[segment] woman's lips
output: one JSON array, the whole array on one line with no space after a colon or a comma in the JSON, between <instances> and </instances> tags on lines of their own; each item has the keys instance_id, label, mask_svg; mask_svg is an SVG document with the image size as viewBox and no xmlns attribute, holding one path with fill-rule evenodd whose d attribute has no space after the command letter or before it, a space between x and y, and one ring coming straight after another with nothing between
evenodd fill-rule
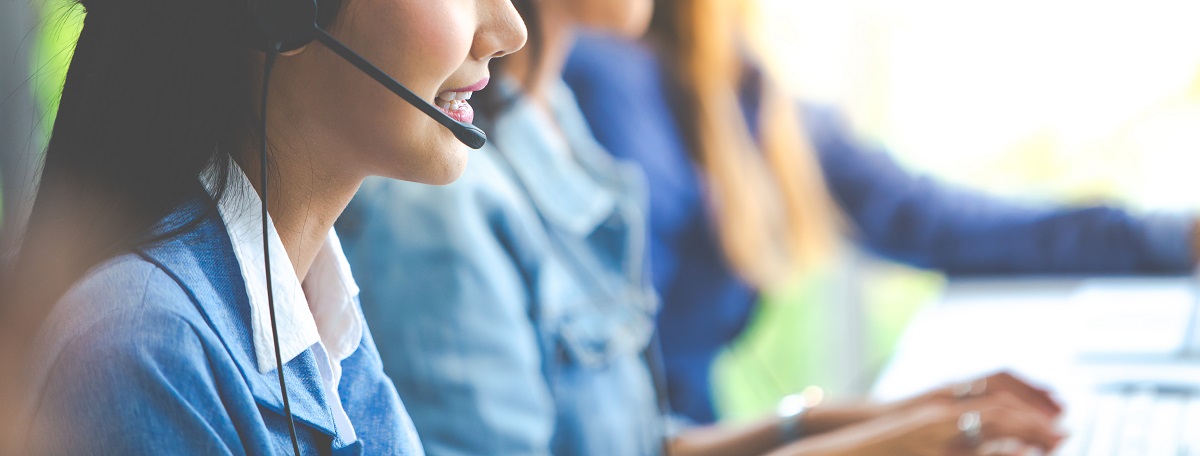
<instances>
[{"instance_id":1,"label":"woman's lips","mask_svg":"<svg viewBox=\"0 0 1200 456\"><path fill-rule=\"evenodd\" d=\"M448 90L451 92L477 92L483 90L487 86L490 81L490 78L485 78L470 86L454 89Z\"/></svg>"},{"instance_id":2,"label":"woman's lips","mask_svg":"<svg viewBox=\"0 0 1200 456\"><path fill-rule=\"evenodd\" d=\"M474 111L472 107L467 101L471 99L474 92L481 90L487 86L489 79L486 78L470 86L461 88L448 90L440 93L435 100L435 104L437 108L445 113L450 117L460 122L467 123L472 123L474 119Z\"/></svg>"},{"instance_id":3,"label":"woman's lips","mask_svg":"<svg viewBox=\"0 0 1200 456\"><path fill-rule=\"evenodd\" d=\"M474 119L474 111L472 106L464 100L445 101L438 97L436 107L453 119L460 122L467 123L472 123Z\"/></svg>"}]
</instances>

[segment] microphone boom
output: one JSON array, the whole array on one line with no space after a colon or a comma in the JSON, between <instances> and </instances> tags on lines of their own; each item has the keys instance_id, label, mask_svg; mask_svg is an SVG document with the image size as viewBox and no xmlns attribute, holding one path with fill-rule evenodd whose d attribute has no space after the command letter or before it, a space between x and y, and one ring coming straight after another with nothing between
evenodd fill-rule
<instances>
[{"instance_id":1,"label":"microphone boom","mask_svg":"<svg viewBox=\"0 0 1200 456\"><path fill-rule=\"evenodd\" d=\"M487 137L485 133L476 126L457 121L415 94L393 78L339 41L323 29L314 24L316 32L315 38L328 48L391 91L451 131L456 138L472 149L481 149L486 143Z\"/></svg>"}]
</instances>

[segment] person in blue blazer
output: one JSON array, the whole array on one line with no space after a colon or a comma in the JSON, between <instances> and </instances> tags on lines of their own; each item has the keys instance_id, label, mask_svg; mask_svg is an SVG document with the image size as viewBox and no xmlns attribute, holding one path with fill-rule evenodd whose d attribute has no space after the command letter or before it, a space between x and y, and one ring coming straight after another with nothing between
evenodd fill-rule
<instances>
[{"instance_id":1,"label":"person in blue blazer","mask_svg":"<svg viewBox=\"0 0 1200 456\"><path fill-rule=\"evenodd\" d=\"M802 262L827 251L831 241L805 242L806 236L845 218L854 241L872 252L919 267L932 268L951 274L1183 274L1195 267L1197 246L1195 214L1134 214L1113 206L1062 207L1004 199L907 171L882 147L856 135L835 109L793 101L764 68L764 57L742 46L753 27L740 27L736 10L756 2L748 0L705 2L661 2L650 38L639 42L594 33L580 37L563 72L598 142L614 156L641 164L650 177L650 252L654 284L664 302L658 319L673 410L701 424L716 421L710 370L722 349L742 334L758 304L760 291L790 277L773 255L781 251ZM725 12L707 12L696 5L721 5ZM761 214L779 213L776 226ZM767 185L729 185L736 179ZM705 37L688 38L698 31L709 31Z\"/></svg>"},{"instance_id":2,"label":"person in blue blazer","mask_svg":"<svg viewBox=\"0 0 1200 456\"><path fill-rule=\"evenodd\" d=\"M368 174L439 185L456 179L463 169L467 149L453 134L317 43L284 53L264 78L264 56L250 47L249 2L240 0L178 1L83 1L87 16L69 69L21 259L4 288L4 386L22 386L8 410L19 410L19 429L2 433L1 454L248 455L293 454L337 454L420 455L424 451L399 396L386 375L358 303L358 290L331 226ZM508 0L349 2L322 2L320 22L338 38L452 117L470 123L472 110L464 100L488 78L490 60L523 46L524 24ZM259 162L260 145L266 151L270 137L269 163ZM269 246L270 269L264 265L264 235ZM269 213L259 199L269 186ZM269 185L259 175L268 165Z\"/></svg>"}]
</instances>

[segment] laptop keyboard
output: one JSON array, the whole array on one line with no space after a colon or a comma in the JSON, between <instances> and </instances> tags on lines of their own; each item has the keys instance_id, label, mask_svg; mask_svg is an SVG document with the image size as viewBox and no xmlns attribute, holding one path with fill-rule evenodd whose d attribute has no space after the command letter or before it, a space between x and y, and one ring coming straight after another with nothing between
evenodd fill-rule
<instances>
[{"instance_id":1,"label":"laptop keyboard","mask_svg":"<svg viewBox=\"0 0 1200 456\"><path fill-rule=\"evenodd\" d=\"M1089 413L1071 429L1071 438L1057 454L1071 456L1200 456L1200 389L1128 385L1119 387L1102 388L1093 399Z\"/></svg>"}]
</instances>

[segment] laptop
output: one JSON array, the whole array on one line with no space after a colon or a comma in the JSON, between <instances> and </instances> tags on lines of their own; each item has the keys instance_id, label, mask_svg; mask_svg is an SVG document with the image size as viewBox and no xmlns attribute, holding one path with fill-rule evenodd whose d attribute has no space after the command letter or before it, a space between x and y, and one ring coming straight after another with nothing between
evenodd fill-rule
<instances>
[{"instance_id":1,"label":"laptop","mask_svg":"<svg viewBox=\"0 0 1200 456\"><path fill-rule=\"evenodd\" d=\"M1189 277L1154 278L1101 279L1085 281L1071 299L1072 315L1080 315L1075 331L1080 361L1086 363L1108 363L1145 362L1149 363L1200 362L1200 274Z\"/></svg>"},{"instance_id":2,"label":"laptop","mask_svg":"<svg viewBox=\"0 0 1200 456\"><path fill-rule=\"evenodd\" d=\"M1108 384L1098 387L1095 396L1075 416L1080 419L1067 423L1070 437L1056 454L1066 456L1200 456L1200 384L1142 383L1133 382Z\"/></svg>"},{"instance_id":3,"label":"laptop","mask_svg":"<svg viewBox=\"0 0 1200 456\"><path fill-rule=\"evenodd\" d=\"M1069 456L1200 456L1200 277L1194 275L1190 278L1105 279L1084 283L1071 302L1080 318L1078 355L1081 368L1092 381L1094 391L1084 400L1073 403L1074 411L1066 424L1071 437L1057 454Z\"/></svg>"}]
</instances>

